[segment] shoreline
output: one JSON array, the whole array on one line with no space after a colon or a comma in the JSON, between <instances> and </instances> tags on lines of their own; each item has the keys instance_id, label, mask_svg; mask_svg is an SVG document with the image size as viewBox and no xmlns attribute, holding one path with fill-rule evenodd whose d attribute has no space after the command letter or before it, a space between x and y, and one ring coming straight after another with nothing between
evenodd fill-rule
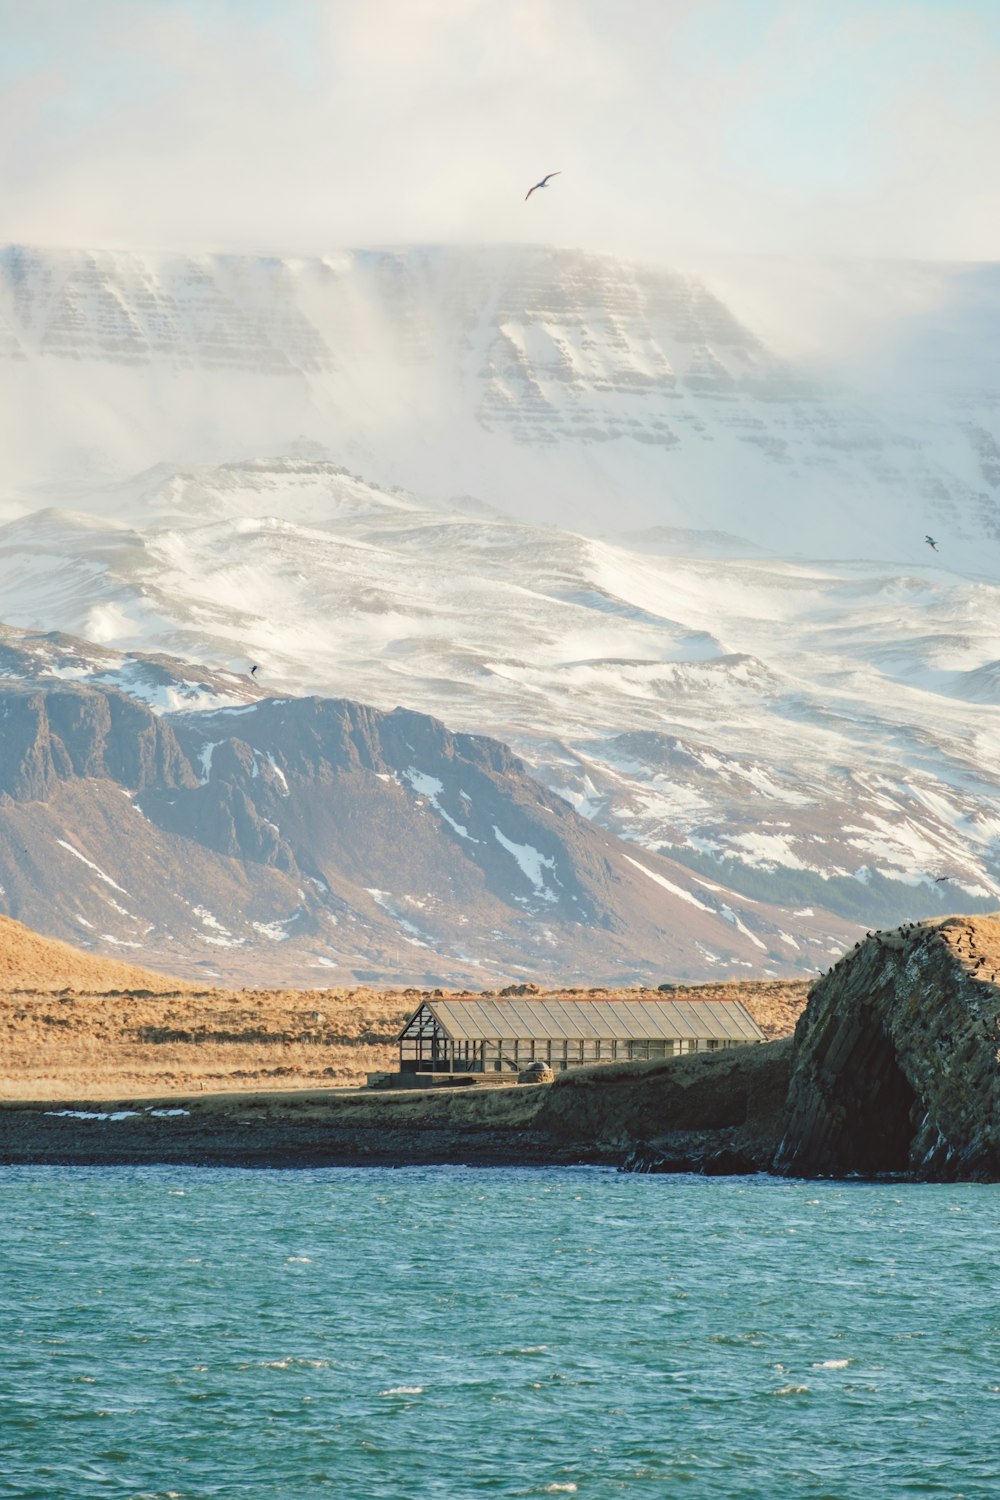
<instances>
[{"instance_id":1,"label":"shoreline","mask_svg":"<svg viewBox=\"0 0 1000 1500\"><path fill-rule=\"evenodd\" d=\"M312 1091L293 1096L281 1095L259 1114L243 1095L190 1096L172 1095L156 1100L0 1102L0 1165L83 1166L182 1165L271 1168L460 1165L480 1166L561 1165L584 1162L579 1149L563 1154L524 1130L493 1124L482 1135L467 1122L394 1119L393 1095L383 1094L370 1119L337 1118L347 1101L341 1096L318 1101ZM587 1155L587 1164L620 1165L597 1145ZM157 1116L155 1109L184 1109L184 1115ZM342 1091L352 1101L364 1091Z\"/></svg>"},{"instance_id":2,"label":"shoreline","mask_svg":"<svg viewBox=\"0 0 1000 1500\"><path fill-rule=\"evenodd\" d=\"M781 1041L717 1054L696 1054L660 1062L607 1064L559 1075L553 1083L442 1090L303 1089L206 1093L177 1092L79 1099L0 1099L0 1162L9 1165L134 1165L154 1163L281 1167L337 1165L625 1165L630 1159L676 1170L760 1171L769 1168L779 1140L791 1043Z\"/></svg>"}]
</instances>

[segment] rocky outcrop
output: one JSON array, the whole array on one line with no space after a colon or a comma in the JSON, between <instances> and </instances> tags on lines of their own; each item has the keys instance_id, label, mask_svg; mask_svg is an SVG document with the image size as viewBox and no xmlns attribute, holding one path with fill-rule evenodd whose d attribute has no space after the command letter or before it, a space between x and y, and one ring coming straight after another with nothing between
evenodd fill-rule
<instances>
[{"instance_id":1,"label":"rocky outcrop","mask_svg":"<svg viewBox=\"0 0 1000 1500\"><path fill-rule=\"evenodd\" d=\"M722 1173L770 1169L791 1175L832 1177L897 1175L928 1180L1000 1180L1000 916L970 919L958 917L870 934L814 985L792 1039L726 1054L726 1073L717 1070L717 1058L691 1059L685 1072L669 1072L662 1083L650 1076L618 1093L616 1110L634 1093L621 1122L633 1143L623 1162L628 1171L693 1170ZM554 1091L555 1108L575 1114L587 1100Z\"/></svg>"},{"instance_id":2,"label":"rocky outcrop","mask_svg":"<svg viewBox=\"0 0 1000 1500\"><path fill-rule=\"evenodd\" d=\"M560 1073L545 1094L535 1123L561 1159L615 1160L630 1171L731 1173L769 1171L780 1135L789 1077L792 1041L787 1037L779 1041L681 1057L655 1063L611 1063Z\"/></svg>"},{"instance_id":3,"label":"rocky outcrop","mask_svg":"<svg viewBox=\"0 0 1000 1500\"><path fill-rule=\"evenodd\" d=\"M0 790L18 801L46 801L60 783L75 778L108 779L133 792L162 785L173 789L197 786L197 778L184 756L171 729L148 708L113 689L62 683L57 686L4 683L0 724Z\"/></svg>"},{"instance_id":4,"label":"rocky outcrop","mask_svg":"<svg viewBox=\"0 0 1000 1500\"><path fill-rule=\"evenodd\" d=\"M545 1062L536 1061L521 1071L518 1077L518 1084L546 1084L554 1081L555 1075L553 1071Z\"/></svg>"},{"instance_id":5,"label":"rocky outcrop","mask_svg":"<svg viewBox=\"0 0 1000 1500\"><path fill-rule=\"evenodd\" d=\"M1000 1175L1000 917L956 918L869 935L815 985L796 1029L783 1137L774 1159L779 1170L802 1175L902 1172L930 1179L999 1179Z\"/></svg>"}]
</instances>

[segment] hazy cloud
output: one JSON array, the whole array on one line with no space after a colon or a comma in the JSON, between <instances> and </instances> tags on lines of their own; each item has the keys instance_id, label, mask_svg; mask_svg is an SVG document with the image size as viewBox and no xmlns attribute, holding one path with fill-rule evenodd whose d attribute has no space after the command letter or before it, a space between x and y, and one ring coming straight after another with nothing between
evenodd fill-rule
<instances>
[{"instance_id":1,"label":"hazy cloud","mask_svg":"<svg viewBox=\"0 0 1000 1500\"><path fill-rule=\"evenodd\" d=\"M1000 136L1000 33L992 0L569 0L90 0L0 0L0 182L8 240L106 246L305 250L370 242L544 240L672 257L723 251L972 258L1000 257L1000 187L993 156ZM529 183L554 168L564 173L547 193L522 202Z\"/></svg>"}]
</instances>

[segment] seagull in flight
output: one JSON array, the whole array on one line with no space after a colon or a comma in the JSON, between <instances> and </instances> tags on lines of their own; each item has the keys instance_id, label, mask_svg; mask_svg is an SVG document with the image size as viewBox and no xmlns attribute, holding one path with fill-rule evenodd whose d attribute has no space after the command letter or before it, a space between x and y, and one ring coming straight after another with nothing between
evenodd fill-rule
<instances>
[{"instance_id":1,"label":"seagull in flight","mask_svg":"<svg viewBox=\"0 0 1000 1500\"><path fill-rule=\"evenodd\" d=\"M935 877L935 883L948 882L956 877L949 875L944 875Z\"/></svg>"},{"instance_id":2,"label":"seagull in flight","mask_svg":"<svg viewBox=\"0 0 1000 1500\"><path fill-rule=\"evenodd\" d=\"M251 668L250 673L251 677L254 677L257 673L259 669L257 664L254 664Z\"/></svg>"},{"instance_id":3,"label":"seagull in flight","mask_svg":"<svg viewBox=\"0 0 1000 1500\"><path fill-rule=\"evenodd\" d=\"M543 179L530 188L526 196L524 201L527 201L536 190L547 187L552 177L562 174L557 171L546 174Z\"/></svg>"},{"instance_id":4,"label":"seagull in flight","mask_svg":"<svg viewBox=\"0 0 1000 1500\"><path fill-rule=\"evenodd\" d=\"M929 535L925 535L925 541L933 550L938 551L938 545L935 539Z\"/></svg>"}]
</instances>

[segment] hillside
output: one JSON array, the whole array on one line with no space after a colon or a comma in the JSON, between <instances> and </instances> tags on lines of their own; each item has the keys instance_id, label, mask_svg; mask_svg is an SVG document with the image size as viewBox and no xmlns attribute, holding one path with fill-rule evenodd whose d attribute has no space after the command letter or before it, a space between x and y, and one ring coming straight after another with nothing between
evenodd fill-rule
<instances>
[{"instance_id":1,"label":"hillside","mask_svg":"<svg viewBox=\"0 0 1000 1500\"><path fill-rule=\"evenodd\" d=\"M87 953L66 943L46 937L17 921L0 915L0 993L7 995L22 991L38 994L50 994L67 990L90 994L116 994L126 992L175 993L181 981L139 966Z\"/></svg>"},{"instance_id":2,"label":"hillside","mask_svg":"<svg viewBox=\"0 0 1000 1500\"><path fill-rule=\"evenodd\" d=\"M389 714L349 700L267 696L246 702L249 679L219 674L205 682L183 662L134 658L117 663L85 643L53 637L21 646L7 636L0 688L0 905L26 923L100 951L142 956L194 982L252 986L366 985L489 986L516 980L621 986L750 974L811 974L853 934L851 926L821 909L800 916L792 939L781 911L689 875L680 865L606 833L540 784L504 744L486 737L451 733L438 719L398 708ZM198 704L213 688L217 704L228 686L228 704L155 712L145 698Z\"/></svg>"}]
</instances>

